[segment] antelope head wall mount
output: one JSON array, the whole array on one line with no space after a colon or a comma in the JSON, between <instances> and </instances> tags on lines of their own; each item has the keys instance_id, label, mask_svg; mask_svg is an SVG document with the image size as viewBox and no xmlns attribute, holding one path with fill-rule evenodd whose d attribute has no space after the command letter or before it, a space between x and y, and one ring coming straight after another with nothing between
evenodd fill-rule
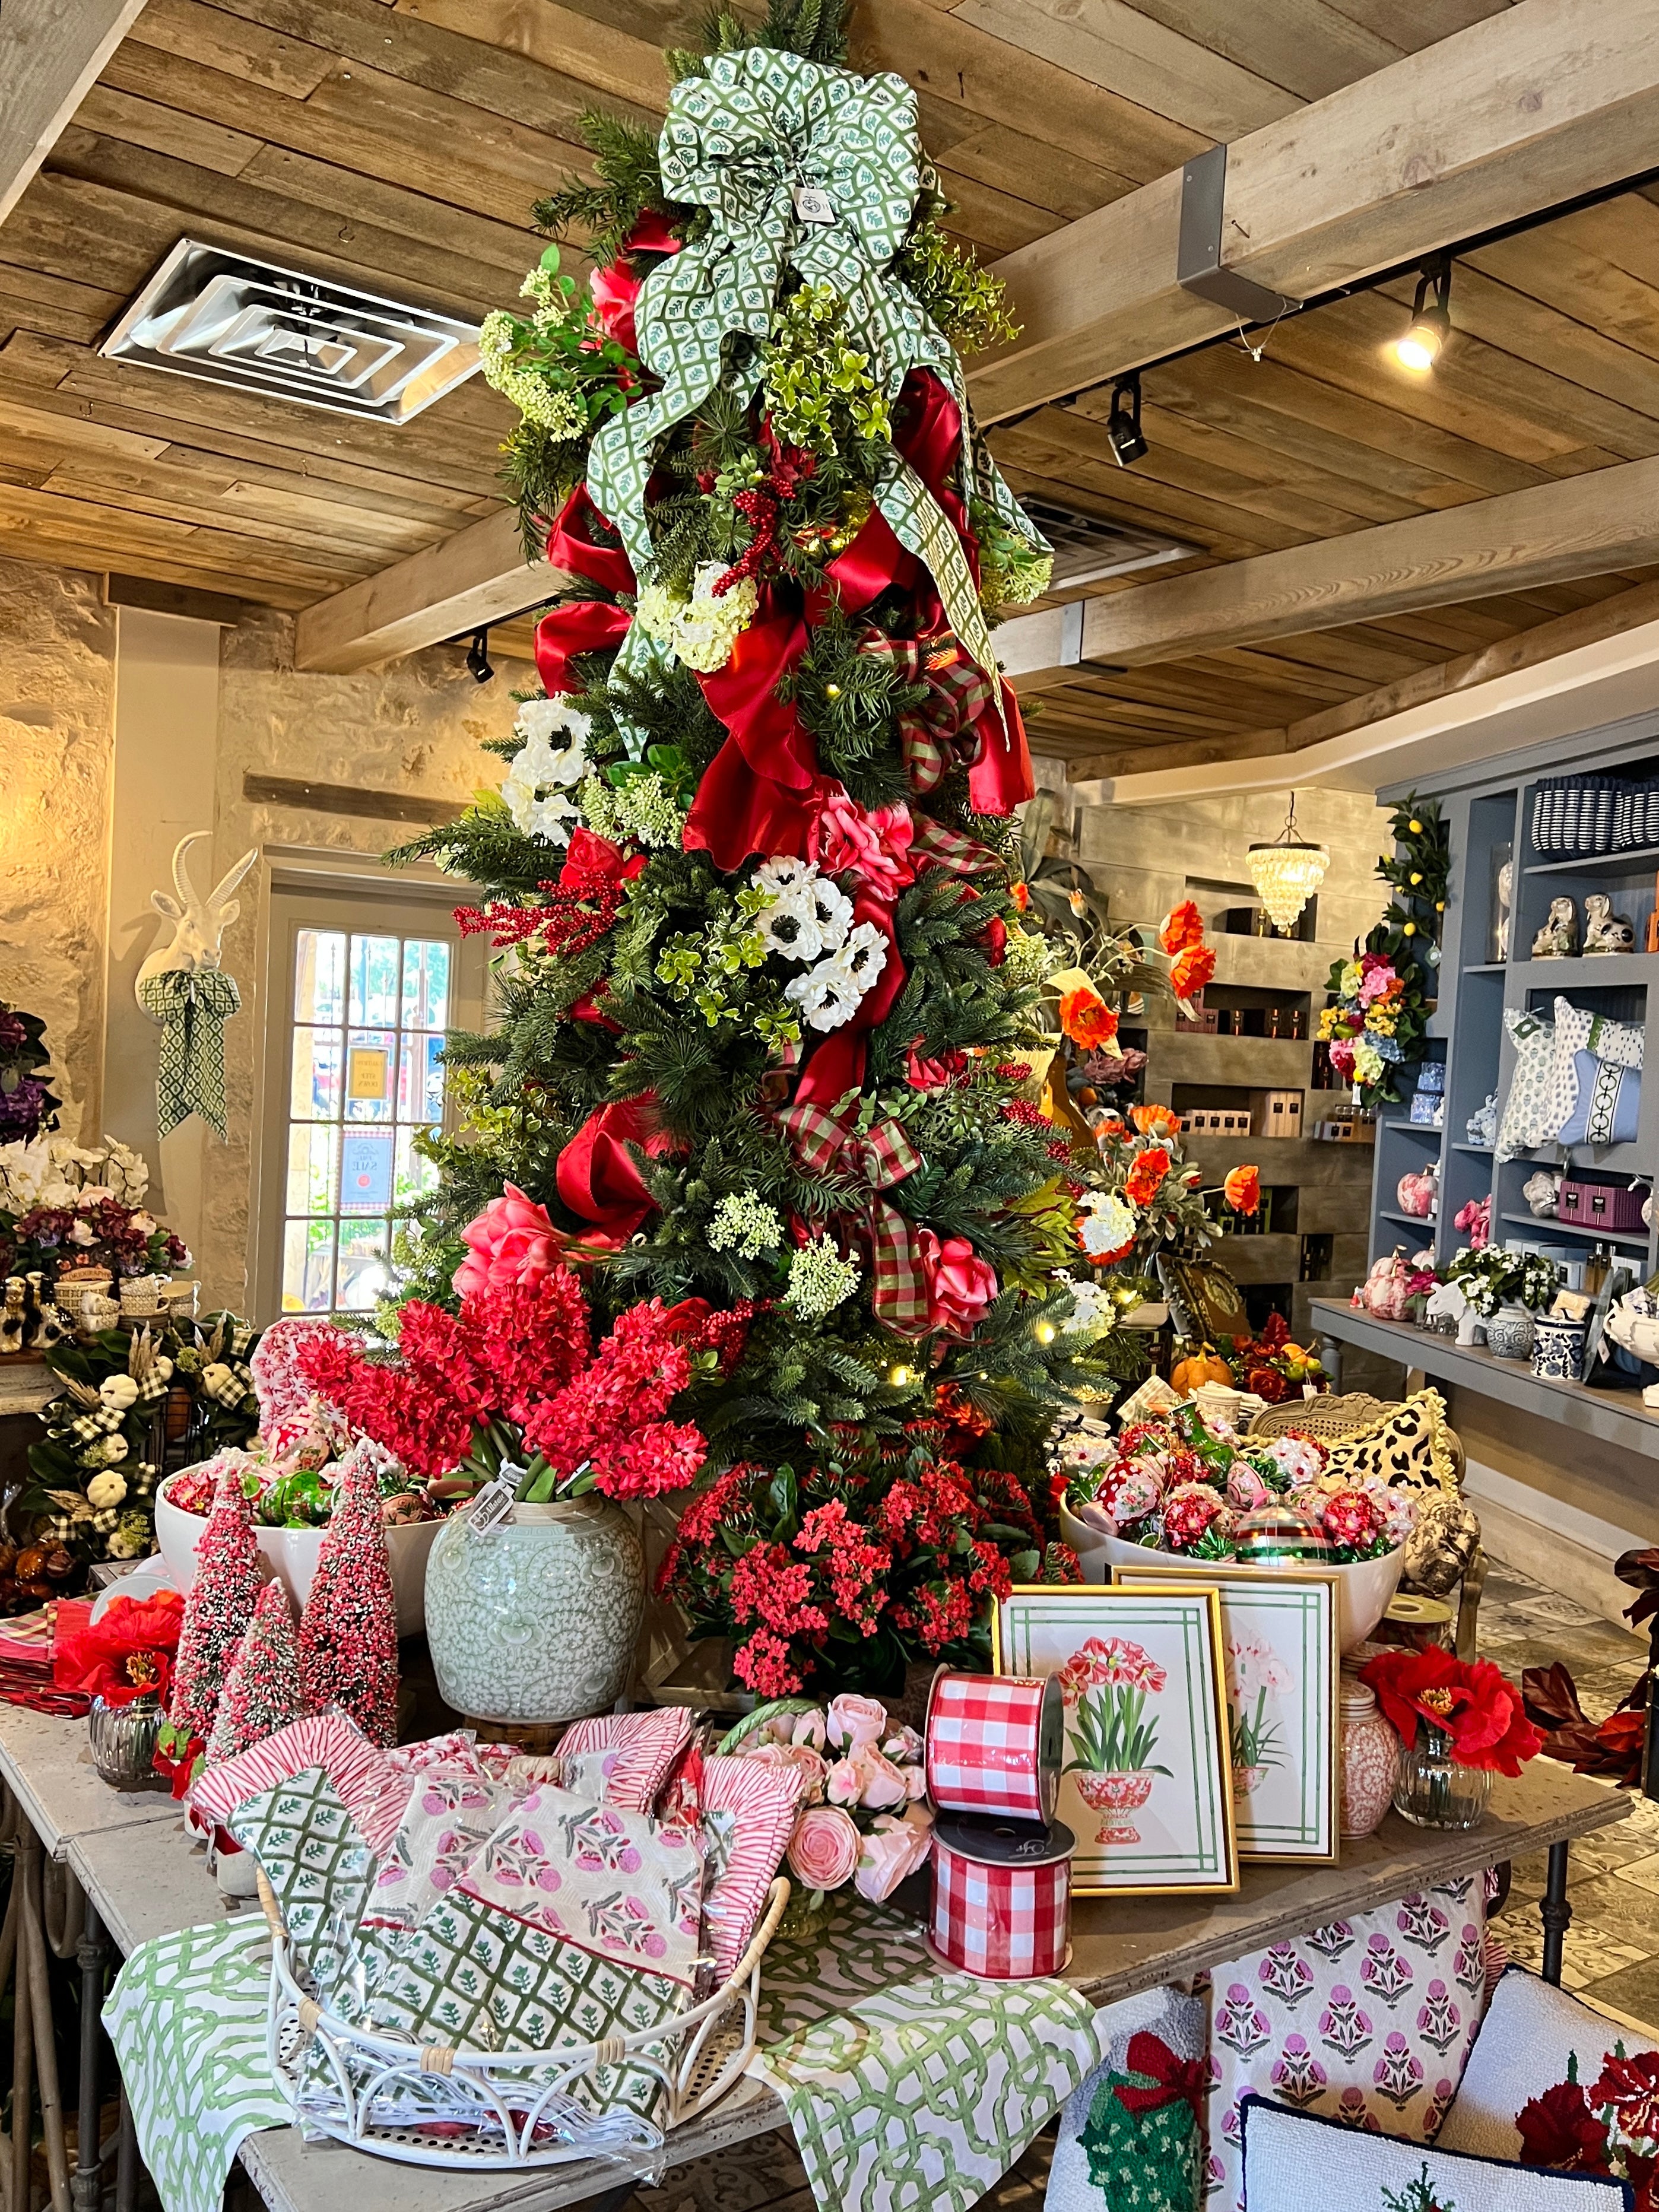
<instances>
[{"instance_id":1,"label":"antelope head wall mount","mask_svg":"<svg viewBox=\"0 0 1659 2212\"><path fill-rule=\"evenodd\" d=\"M177 896L158 889L150 900L157 912L174 925L171 939L149 954L139 969L136 988L139 1004L144 1006L143 985L153 977L173 972L216 971L220 966L222 934L240 914L240 902L231 896L258 858L256 848L244 854L204 897L197 892L190 878L186 859L191 847L211 838L210 830L188 834L175 847L172 866Z\"/></svg>"}]
</instances>

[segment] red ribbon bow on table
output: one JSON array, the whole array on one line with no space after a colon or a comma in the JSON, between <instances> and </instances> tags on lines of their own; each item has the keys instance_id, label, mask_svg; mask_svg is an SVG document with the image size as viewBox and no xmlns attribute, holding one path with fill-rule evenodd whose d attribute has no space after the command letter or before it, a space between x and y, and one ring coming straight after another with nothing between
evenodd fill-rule
<instances>
[{"instance_id":1,"label":"red ribbon bow on table","mask_svg":"<svg viewBox=\"0 0 1659 2212\"><path fill-rule=\"evenodd\" d=\"M922 1163L900 1123L890 1119L875 1124L866 1135L811 1103L798 1103L782 1114L780 1120L803 1168L817 1177L835 1174L869 1187L861 1224L870 1242L875 1317L897 1336L919 1337L928 1330L927 1300L915 1230L883 1193L918 1170Z\"/></svg>"},{"instance_id":2,"label":"red ribbon bow on table","mask_svg":"<svg viewBox=\"0 0 1659 2212\"><path fill-rule=\"evenodd\" d=\"M1179 2100L1187 2102L1200 2124L1210 2083L1206 2062L1181 2059L1156 2033L1140 2030L1131 2038L1126 2055L1126 2071L1150 2078L1152 2086L1142 2087L1123 2083L1114 2084L1114 2094L1125 2110L1134 2115L1153 2111Z\"/></svg>"}]
</instances>

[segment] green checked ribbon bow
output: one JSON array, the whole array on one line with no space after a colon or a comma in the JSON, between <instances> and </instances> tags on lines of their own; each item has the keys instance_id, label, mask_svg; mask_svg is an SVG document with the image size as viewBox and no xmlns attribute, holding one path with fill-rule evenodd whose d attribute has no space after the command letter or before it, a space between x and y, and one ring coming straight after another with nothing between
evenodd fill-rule
<instances>
[{"instance_id":1,"label":"green checked ribbon bow","mask_svg":"<svg viewBox=\"0 0 1659 2212\"><path fill-rule=\"evenodd\" d=\"M223 1024L240 1008L240 994L234 979L218 969L169 970L142 980L137 990L143 1006L162 1025L157 1078L157 1136L163 1138L195 1112L201 1115L224 1140L228 1136L224 1078Z\"/></svg>"},{"instance_id":2,"label":"green checked ribbon bow","mask_svg":"<svg viewBox=\"0 0 1659 2212\"><path fill-rule=\"evenodd\" d=\"M924 167L913 90L890 72L869 77L760 46L714 57L705 73L675 87L659 147L662 187L668 199L706 210L706 226L646 279L635 312L641 356L662 387L613 418L593 441L588 480L590 496L618 528L637 575L645 575L653 555L645 497L654 441L698 408L723 379L744 399L753 395L762 374L758 347L771 333L780 285L787 270L833 289L845 305L848 325L890 398L912 366L936 369L963 408L965 465L1014 526L1032 534L988 455L973 453L960 368L952 348L891 266L911 225ZM918 475L895 452L875 492L878 505L902 544L931 569L955 633L988 675L996 668L989 635L957 533ZM739 335L754 342L741 365L729 361L725 341Z\"/></svg>"},{"instance_id":3,"label":"green checked ribbon bow","mask_svg":"<svg viewBox=\"0 0 1659 2212\"><path fill-rule=\"evenodd\" d=\"M927 1331L927 1295L915 1230L884 1194L890 1186L916 1171L922 1164L901 1124L891 1118L875 1124L866 1135L814 1104L792 1106L779 1117L802 1166L813 1176L837 1175L868 1187L861 1211L871 1244L873 1308L876 1318L896 1335L918 1338Z\"/></svg>"}]
</instances>

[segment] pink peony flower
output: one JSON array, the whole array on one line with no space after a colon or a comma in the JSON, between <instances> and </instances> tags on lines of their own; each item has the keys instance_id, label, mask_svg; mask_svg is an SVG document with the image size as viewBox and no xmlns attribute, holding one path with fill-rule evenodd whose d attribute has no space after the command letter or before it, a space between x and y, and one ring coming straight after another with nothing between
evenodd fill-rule
<instances>
[{"instance_id":1,"label":"pink peony flower","mask_svg":"<svg viewBox=\"0 0 1659 2212\"><path fill-rule=\"evenodd\" d=\"M890 1717L884 1705L876 1698L844 1692L832 1700L828 1709L827 1727L829 1742L837 1749L855 1750L864 1746L877 1744L890 1731Z\"/></svg>"},{"instance_id":2,"label":"pink peony flower","mask_svg":"<svg viewBox=\"0 0 1659 2212\"><path fill-rule=\"evenodd\" d=\"M979 1257L966 1237L939 1238L934 1231L925 1229L917 1231L916 1240L925 1281L928 1327L963 1339L969 1336L998 1293L998 1279L993 1267Z\"/></svg>"},{"instance_id":3,"label":"pink peony flower","mask_svg":"<svg viewBox=\"0 0 1659 2212\"><path fill-rule=\"evenodd\" d=\"M871 1744L858 1747L852 1754L852 1762L860 1773L861 1784L859 1802L866 1810L884 1811L905 1803L908 1793L902 1771Z\"/></svg>"},{"instance_id":4,"label":"pink peony flower","mask_svg":"<svg viewBox=\"0 0 1659 2212\"><path fill-rule=\"evenodd\" d=\"M460 1295L484 1292L493 1288L519 1286L534 1289L562 1263L563 1240L544 1207L530 1200L521 1189L508 1182L501 1198L492 1201L461 1233L470 1255L456 1271L453 1285Z\"/></svg>"},{"instance_id":5,"label":"pink peony flower","mask_svg":"<svg viewBox=\"0 0 1659 2212\"><path fill-rule=\"evenodd\" d=\"M915 878L908 851L915 829L908 809L903 804L868 811L858 805L844 790L839 790L827 800L808 830L807 857L829 875L854 872L867 887L890 902Z\"/></svg>"},{"instance_id":6,"label":"pink peony flower","mask_svg":"<svg viewBox=\"0 0 1659 2212\"><path fill-rule=\"evenodd\" d=\"M884 1902L903 1879L927 1863L933 1844L933 1815L923 1808L913 1804L902 1817L885 1814L876 1820L871 1834L863 1838L863 1846L854 1880L858 1893L872 1902Z\"/></svg>"},{"instance_id":7,"label":"pink peony flower","mask_svg":"<svg viewBox=\"0 0 1659 2212\"><path fill-rule=\"evenodd\" d=\"M846 1812L832 1805L811 1807L799 1817L785 1853L791 1870L805 1886L817 1892L839 1888L859 1869L864 1841L854 1822Z\"/></svg>"}]
</instances>

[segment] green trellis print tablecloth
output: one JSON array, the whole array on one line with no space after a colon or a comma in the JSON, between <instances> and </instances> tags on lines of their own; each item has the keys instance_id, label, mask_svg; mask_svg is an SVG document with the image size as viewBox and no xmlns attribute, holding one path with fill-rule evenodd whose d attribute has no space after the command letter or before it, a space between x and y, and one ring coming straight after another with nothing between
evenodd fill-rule
<instances>
[{"instance_id":1,"label":"green trellis print tablecloth","mask_svg":"<svg viewBox=\"0 0 1659 2212\"><path fill-rule=\"evenodd\" d=\"M1058 1981L998 1984L940 1969L910 1922L854 1899L838 1905L821 1934L774 1942L763 1966L761 2045L750 2069L783 2097L817 2204L828 2212L963 2212L1005 2173L1044 2123L1103 2056L1096 2013L1085 2000Z\"/></svg>"},{"instance_id":2,"label":"green trellis print tablecloth","mask_svg":"<svg viewBox=\"0 0 1659 2212\"><path fill-rule=\"evenodd\" d=\"M249 2132L288 2123L292 2113L269 2068L264 2044L270 1941L262 1913L185 1929L137 1947L118 1976L102 2013L116 2051L142 2154L166 2212L218 2212L226 2179L239 2148Z\"/></svg>"}]
</instances>

